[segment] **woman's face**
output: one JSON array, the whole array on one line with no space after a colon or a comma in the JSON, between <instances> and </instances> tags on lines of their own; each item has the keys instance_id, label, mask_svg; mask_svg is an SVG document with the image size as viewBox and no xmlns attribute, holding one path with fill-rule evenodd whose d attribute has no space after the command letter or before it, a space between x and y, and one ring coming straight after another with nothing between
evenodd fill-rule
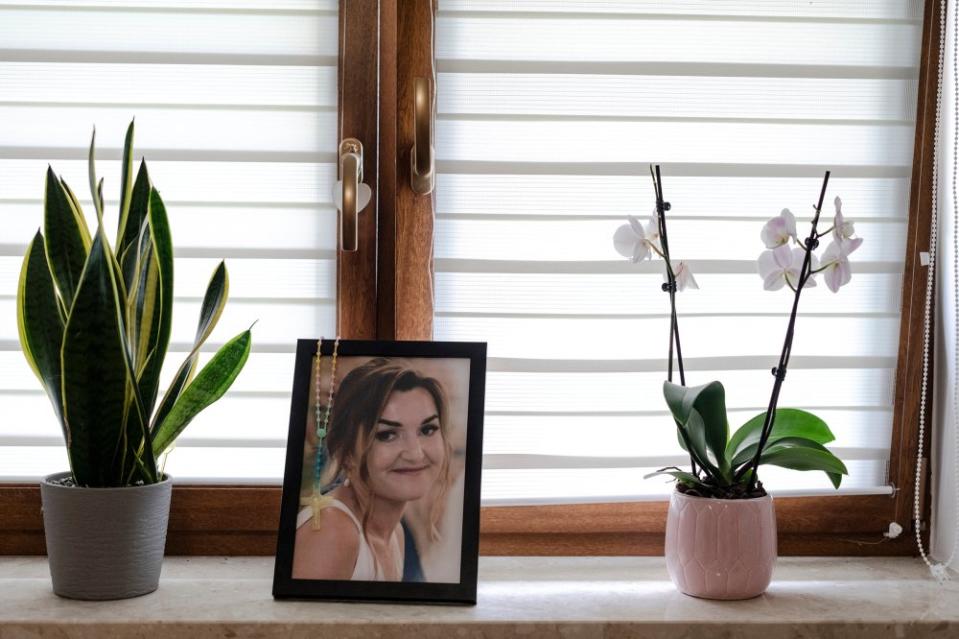
<instances>
[{"instance_id":1,"label":"woman's face","mask_svg":"<svg viewBox=\"0 0 959 639\"><path fill-rule=\"evenodd\" d=\"M399 501L410 501L426 496L439 476L445 458L445 447L436 404L431 394L423 388L416 388L411 390L391 393L379 421L375 426L372 445L367 460L371 487L378 497Z\"/></svg>"}]
</instances>

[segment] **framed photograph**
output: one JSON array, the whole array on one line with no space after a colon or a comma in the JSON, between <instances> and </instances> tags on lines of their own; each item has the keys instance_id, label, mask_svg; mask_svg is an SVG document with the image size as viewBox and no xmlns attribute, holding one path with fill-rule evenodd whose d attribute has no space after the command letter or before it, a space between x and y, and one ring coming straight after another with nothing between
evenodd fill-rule
<instances>
[{"instance_id":1,"label":"framed photograph","mask_svg":"<svg viewBox=\"0 0 959 639\"><path fill-rule=\"evenodd\" d=\"M380 600L475 604L476 592L486 360L486 343L298 340L273 590L274 597L346 600Z\"/></svg>"}]
</instances>

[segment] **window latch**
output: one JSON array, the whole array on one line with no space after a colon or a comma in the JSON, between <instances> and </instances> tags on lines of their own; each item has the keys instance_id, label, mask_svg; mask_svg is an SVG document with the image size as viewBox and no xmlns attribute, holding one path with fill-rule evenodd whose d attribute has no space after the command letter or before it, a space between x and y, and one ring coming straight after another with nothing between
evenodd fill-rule
<instances>
[{"instance_id":1,"label":"window latch","mask_svg":"<svg viewBox=\"0 0 959 639\"><path fill-rule=\"evenodd\" d=\"M432 133L433 111L429 80L424 77L414 78L414 141L411 153L411 188L416 194L425 195L431 193L434 187L434 153Z\"/></svg>"},{"instance_id":2,"label":"window latch","mask_svg":"<svg viewBox=\"0 0 959 639\"><path fill-rule=\"evenodd\" d=\"M356 251L358 247L358 214L370 203L372 194L370 187L363 182L363 145L357 138L345 138L339 145L339 179L334 186L333 200L341 215L340 224L340 247L342 251Z\"/></svg>"}]
</instances>

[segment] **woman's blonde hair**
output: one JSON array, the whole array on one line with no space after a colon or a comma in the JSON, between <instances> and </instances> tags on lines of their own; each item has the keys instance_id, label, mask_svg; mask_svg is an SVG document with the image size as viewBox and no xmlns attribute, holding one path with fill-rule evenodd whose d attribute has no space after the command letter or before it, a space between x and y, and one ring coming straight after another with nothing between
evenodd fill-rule
<instances>
[{"instance_id":1,"label":"woman's blonde hair","mask_svg":"<svg viewBox=\"0 0 959 639\"><path fill-rule=\"evenodd\" d=\"M339 480L348 480L360 508L364 535L372 513L374 493L370 485L367 460L375 440L376 427L392 393L422 388L432 396L436 406L444 448L444 456L438 480L439 489L435 492L430 509L430 536L434 540L440 536L436 525L442 516L451 479L450 466L452 447L450 440L449 409L445 391L438 380L421 374L402 360L375 358L349 372L338 386L329 430L325 442L330 458L332 476Z\"/></svg>"}]
</instances>

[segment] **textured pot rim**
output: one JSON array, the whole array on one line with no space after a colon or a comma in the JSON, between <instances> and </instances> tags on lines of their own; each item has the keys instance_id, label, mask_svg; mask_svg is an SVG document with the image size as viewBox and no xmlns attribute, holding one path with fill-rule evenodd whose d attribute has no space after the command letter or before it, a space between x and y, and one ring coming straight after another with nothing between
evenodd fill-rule
<instances>
[{"instance_id":1,"label":"textured pot rim","mask_svg":"<svg viewBox=\"0 0 959 639\"><path fill-rule=\"evenodd\" d=\"M54 483L50 480L61 479L67 477L72 477L72 471L64 471L48 475L41 480L41 485L49 489L60 490L68 490L95 491L102 494L113 492L123 492L133 490L146 490L162 488L171 483L172 477L165 472L158 483L136 486L106 487L68 486Z\"/></svg>"},{"instance_id":2,"label":"textured pot rim","mask_svg":"<svg viewBox=\"0 0 959 639\"><path fill-rule=\"evenodd\" d=\"M733 503L753 503L765 500L772 501L773 499L772 495L768 492L764 496L745 499L729 499L688 495L679 491L674 489L672 495L686 499L712 502Z\"/></svg>"}]
</instances>

